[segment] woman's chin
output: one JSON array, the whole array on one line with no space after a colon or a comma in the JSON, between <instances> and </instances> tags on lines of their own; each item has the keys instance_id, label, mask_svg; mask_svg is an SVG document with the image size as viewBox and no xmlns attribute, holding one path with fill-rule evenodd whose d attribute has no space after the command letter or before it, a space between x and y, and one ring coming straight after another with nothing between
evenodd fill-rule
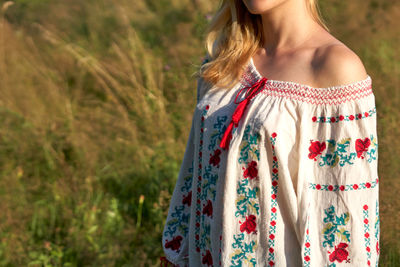
<instances>
[{"instance_id":1,"label":"woman's chin","mask_svg":"<svg viewBox=\"0 0 400 267\"><path fill-rule=\"evenodd\" d=\"M246 6L248 11L252 14L257 15L267 13L276 7L279 6L285 2L289 1L287 0L243 0L244 5Z\"/></svg>"}]
</instances>

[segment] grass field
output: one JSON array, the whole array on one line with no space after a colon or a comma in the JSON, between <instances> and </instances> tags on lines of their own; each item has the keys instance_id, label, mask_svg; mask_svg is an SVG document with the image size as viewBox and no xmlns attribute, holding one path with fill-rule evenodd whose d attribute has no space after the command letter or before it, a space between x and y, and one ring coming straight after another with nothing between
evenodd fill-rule
<instances>
[{"instance_id":1,"label":"grass field","mask_svg":"<svg viewBox=\"0 0 400 267\"><path fill-rule=\"evenodd\" d=\"M1 11L0 26L0 209L0 266L157 266L162 255L161 232L183 155L195 101L196 80L192 75L198 68L205 53L203 42L205 28L217 2L209 0L68 0L16 0L12 2L0 0ZM381 233L381 266L400 266L400 157L399 153L400 89L399 21L400 3L394 0L321 1L323 14L333 34L343 41L361 57L372 79L377 102L378 117Z\"/></svg>"}]
</instances>

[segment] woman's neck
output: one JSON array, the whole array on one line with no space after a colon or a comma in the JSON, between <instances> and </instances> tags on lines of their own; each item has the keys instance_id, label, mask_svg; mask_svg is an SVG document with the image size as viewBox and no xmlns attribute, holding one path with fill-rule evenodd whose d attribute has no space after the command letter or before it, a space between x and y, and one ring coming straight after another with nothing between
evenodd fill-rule
<instances>
[{"instance_id":1,"label":"woman's neck","mask_svg":"<svg viewBox=\"0 0 400 267\"><path fill-rule=\"evenodd\" d=\"M284 53L287 51L291 51L300 46L309 40L315 31L320 30L322 28L312 17L306 5L306 1L294 1L288 0L265 13L261 14L263 26L264 42L263 47L268 55L272 55L280 53Z\"/></svg>"}]
</instances>

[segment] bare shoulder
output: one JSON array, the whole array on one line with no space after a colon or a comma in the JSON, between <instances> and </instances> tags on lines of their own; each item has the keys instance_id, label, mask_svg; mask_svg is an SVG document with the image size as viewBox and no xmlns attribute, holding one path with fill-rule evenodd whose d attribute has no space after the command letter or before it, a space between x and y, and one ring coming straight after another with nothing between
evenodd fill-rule
<instances>
[{"instance_id":1,"label":"bare shoulder","mask_svg":"<svg viewBox=\"0 0 400 267\"><path fill-rule=\"evenodd\" d=\"M344 85L356 82L367 78L367 72L359 56L349 48L338 40L334 39L334 40L316 49L315 52L313 61L314 69L314 79L316 84L321 85L318 87L328 87L338 85Z\"/></svg>"}]
</instances>

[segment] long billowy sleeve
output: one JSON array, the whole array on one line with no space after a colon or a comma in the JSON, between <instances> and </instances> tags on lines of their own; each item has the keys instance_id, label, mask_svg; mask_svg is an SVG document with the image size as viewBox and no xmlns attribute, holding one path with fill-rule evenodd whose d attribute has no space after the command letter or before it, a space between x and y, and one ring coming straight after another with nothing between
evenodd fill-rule
<instances>
[{"instance_id":1,"label":"long billowy sleeve","mask_svg":"<svg viewBox=\"0 0 400 267\"><path fill-rule=\"evenodd\" d=\"M307 194L308 202L306 215L307 219L307 230L304 234L304 239L302 250L303 266L378 266L379 256L379 239L380 233L379 212L378 143L376 123L377 115L374 96L372 92L371 81L367 80L358 90L353 90L342 103L332 103L328 105L315 105L303 114L301 130L301 149L302 157L300 161L302 174L308 182Z\"/></svg>"},{"instance_id":2,"label":"long billowy sleeve","mask_svg":"<svg viewBox=\"0 0 400 267\"><path fill-rule=\"evenodd\" d=\"M194 148L195 135L194 131L195 127L195 112L192 119L192 124L178 178L171 198L169 209L162 236L162 243L165 256L164 262L168 262L181 267L188 266L189 231L191 216L193 171L195 147ZM202 97L207 86L208 86L201 77L197 81L197 104ZM202 64L207 63L208 59L206 56Z\"/></svg>"},{"instance_id":3,"label":"long billowy sleeve","mask_svg":"<svg viewBox=\"0 0 400 267\"><path fill-rule=\"evenodd\" d=\"M167 260L175 265L183 266L187 266L188 262L188 238L190 223L190 215L192 196L193 166L194 144L194 136L193 121L185 151L183 160L174 190L171 197L169 209L166 221L164 226L162 238L162 244L165 256Z\"/></svg>"}]
</instances>

